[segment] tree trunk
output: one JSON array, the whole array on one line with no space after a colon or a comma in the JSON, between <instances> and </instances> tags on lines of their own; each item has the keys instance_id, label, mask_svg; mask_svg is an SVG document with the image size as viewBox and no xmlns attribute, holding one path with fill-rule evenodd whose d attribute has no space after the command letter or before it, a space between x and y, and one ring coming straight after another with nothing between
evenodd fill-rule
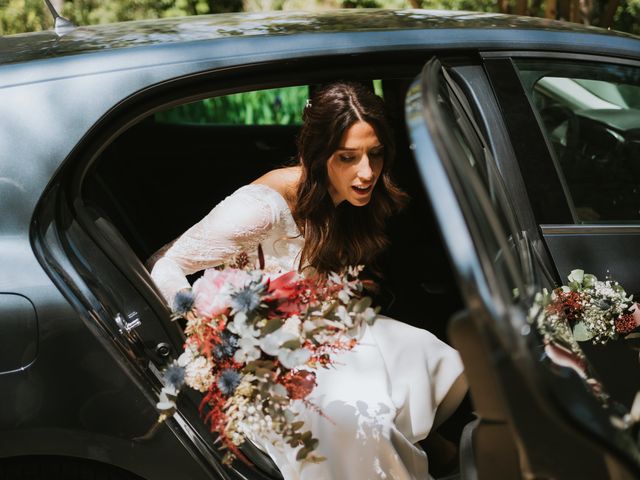
<instances>
[{"instance_id":1,"label":"tree trunk","mask_svg":"<svg viewBox=\"0 0 640 480\"><path fill-rule=\"evenodd\" d=\"M509 13L509 1L507 0L498 0L499 9L500 13Z\"/></svg>"},{"instance_id":2,"label":"tree trunk","mask_svg":"<svg viewBox=\"0 0 640 480\"><path fill-rule=\"evenodd\" d=\"M420 0L410 0L410 4L412 8L418 9L421 8L421 4Z\"/></svg>"},{"instance_id":3,"label":"tree trunk","mask_svg":"<svg viewBox=\"0 0 640 480\"><path fill-rule=\"evenodd\" d=\"M526 15L527 13L527 0L516 0L516 5L515 14L518 15Z\"/></svg>"},{"instance_id":4,"label":"tree trunk","mask_svg":"<svg viewBox=\"0 0 640 480\"><path fill-rule=\"evenodd\" d=\"M550 19L557 19L558 12L557 5L557 0L547 0L545 10L545 18Z\"/></svg>"},{"instance_id":5,"label":"tree trunk","mask_svg":"<svg viewBox=\"0 0 640 480\"><path fill-rule=\"evenodd\" d=\"M613 23L615 14L620 2L619 0L609 0L606 5L605 9L600 22L598 26L605 28L611 28Z\"/></svg>"},{"instance_id":6,"label":"tree trunk","mask_svg":"<svg viewBox=\"0 0 640 480\"><path fill-rule=\"evenodd\" d=\"M557 18L561 20L570 21L571 11L571 0L557 0L557 6L558 16Z\"/></svg>"},{"instance_id":7,"label":"tree trunk","mask_svg":"<svg viewBox=\"0 0 640 480\"><path fill-rule=\"evenodd\" d=\"M575 23L580 23L580 8L579 4L580 0L571 0L570 2L570 6L569 21Z\"/></svg>"}]
</instances>

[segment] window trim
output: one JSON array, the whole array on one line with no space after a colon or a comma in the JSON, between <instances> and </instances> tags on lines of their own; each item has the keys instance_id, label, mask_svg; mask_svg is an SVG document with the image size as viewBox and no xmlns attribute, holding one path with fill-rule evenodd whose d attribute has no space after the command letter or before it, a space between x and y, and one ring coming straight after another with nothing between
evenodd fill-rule
<instances>
[{"instance_id":1,"label":"window trim","mask_svg":"<svg viewBox=\"0 0 640 480\"><path fill-rule=\"evenodd\" d=\"M567 188L552 156L552 150L541 128L534 109L526 92L514 63L510 57L486 58L483 53L484 65L497 102L501 110L529 200L537 223L568 223L575 220L567 193ZM544 178L545 182L540 182L539 178Z\"/></svg>"}]
</instances>

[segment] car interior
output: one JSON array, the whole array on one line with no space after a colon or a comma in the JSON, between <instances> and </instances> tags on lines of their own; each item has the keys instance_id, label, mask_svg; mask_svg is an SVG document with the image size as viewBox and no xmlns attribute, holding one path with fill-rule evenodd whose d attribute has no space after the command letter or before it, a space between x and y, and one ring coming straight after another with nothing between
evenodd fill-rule
<instances>
[{"instance_id":1,"label":"car interior","mask_svg":"<svg viewBox=\"0 0 640 480\"><path fill-rule=\"evenodd\" d=\"M278 124L236 123L173 121L167 113L176 112L178 107L172 106L147 116L119 135L94 161L82 184L83 203L99 215L104 226L115 233L135 256L130 263L144 264L155 252L202 218L220 201L242 185L249 183L268 171L295 162L295 141L300 123ZM427 330L446 341L448 319L464 307L449 261L410 149L404 118L405 93L415 74L376 80L375 85L371 78L347 78L368 84L384 97L395 132L397 154L393 171L395 180L412 198L407 208L389 222L388 229L391 245L379 261L382 276L377 279L381 289L375 296L375 303L383 308L381 313ZM468 397L452 417L437 432L454 445L459 444L464 426L473 420L472 406ZM431 473L438 479L456 472L458 460L438 462L437 448L425 441L424 446L429 454ZM301 86L310 92L323 83L309 83Z\"/></svg>"},{"instance_id":2,"label":"car interior","mask_svg":"<svg viewBox=\"0 0 640 480\"><path fill-rule=\"evenodd\" d=\"M541 71L525 72L525 77L529 76L536 81L532 88L532 98L542 121L575 204L576 216L580 223L594 222L601 223L632 220L636 223L640 217L637 206L640 200L640 191L636 188L638 172L637 157L640 134L639 109L640 88L636 85L622 82L613 75L603 77L600 71L598 77L586 68L586 72L569 72L585 78L567 78L555 72L541 78Z\"/></svg>"}]
</instances>

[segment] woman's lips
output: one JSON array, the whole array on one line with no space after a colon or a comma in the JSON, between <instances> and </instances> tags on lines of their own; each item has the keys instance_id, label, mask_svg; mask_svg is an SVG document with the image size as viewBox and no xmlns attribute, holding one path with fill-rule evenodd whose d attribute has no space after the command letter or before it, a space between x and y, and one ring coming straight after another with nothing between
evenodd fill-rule
<instances>
[{"instance_id":1,"label":"woman's lips","mask_svg":"<svg viewBox=\"0 0 640 480\"><path fill-rule=\"evenodd\" d=\"M374 184L369 184L371 185L363 186L353 186L351 187L353 191L360 195L365 195L369 194L372 189L373 185Z\"/></svg>"}]
</instances>

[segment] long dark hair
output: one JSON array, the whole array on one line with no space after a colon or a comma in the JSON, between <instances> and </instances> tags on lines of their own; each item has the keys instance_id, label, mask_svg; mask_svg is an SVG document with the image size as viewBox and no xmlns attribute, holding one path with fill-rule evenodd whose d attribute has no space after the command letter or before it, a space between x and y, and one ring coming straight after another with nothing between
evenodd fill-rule
<instances>
[{"instance_id":1,"label":"long dark hair","mask_svg":"<svg viewBox=\"0 0 640 480\"><path fill-rule=\"evenodd\" d=\"M374 258L389 245L384 226L388 217L403 207L409 197L392 181L390 174L395 154L395 142L387 117L384 101L368 88L360 84L348 82L335 82L315 92L303 115L303 125L298 137L298 152L302 173L295 200L293 215L305 240L301 261L301 265L308 264L320 272L340 271L346 266L363 264L375 269ZM371 125L384 148L384 161L382 171L372 194L370 202L365 206L355 207L345 200L335 207L329 195L329 181L326 163L338 148L346 131L357 121L363 121Z\"/></svg>"}]
</instances>

